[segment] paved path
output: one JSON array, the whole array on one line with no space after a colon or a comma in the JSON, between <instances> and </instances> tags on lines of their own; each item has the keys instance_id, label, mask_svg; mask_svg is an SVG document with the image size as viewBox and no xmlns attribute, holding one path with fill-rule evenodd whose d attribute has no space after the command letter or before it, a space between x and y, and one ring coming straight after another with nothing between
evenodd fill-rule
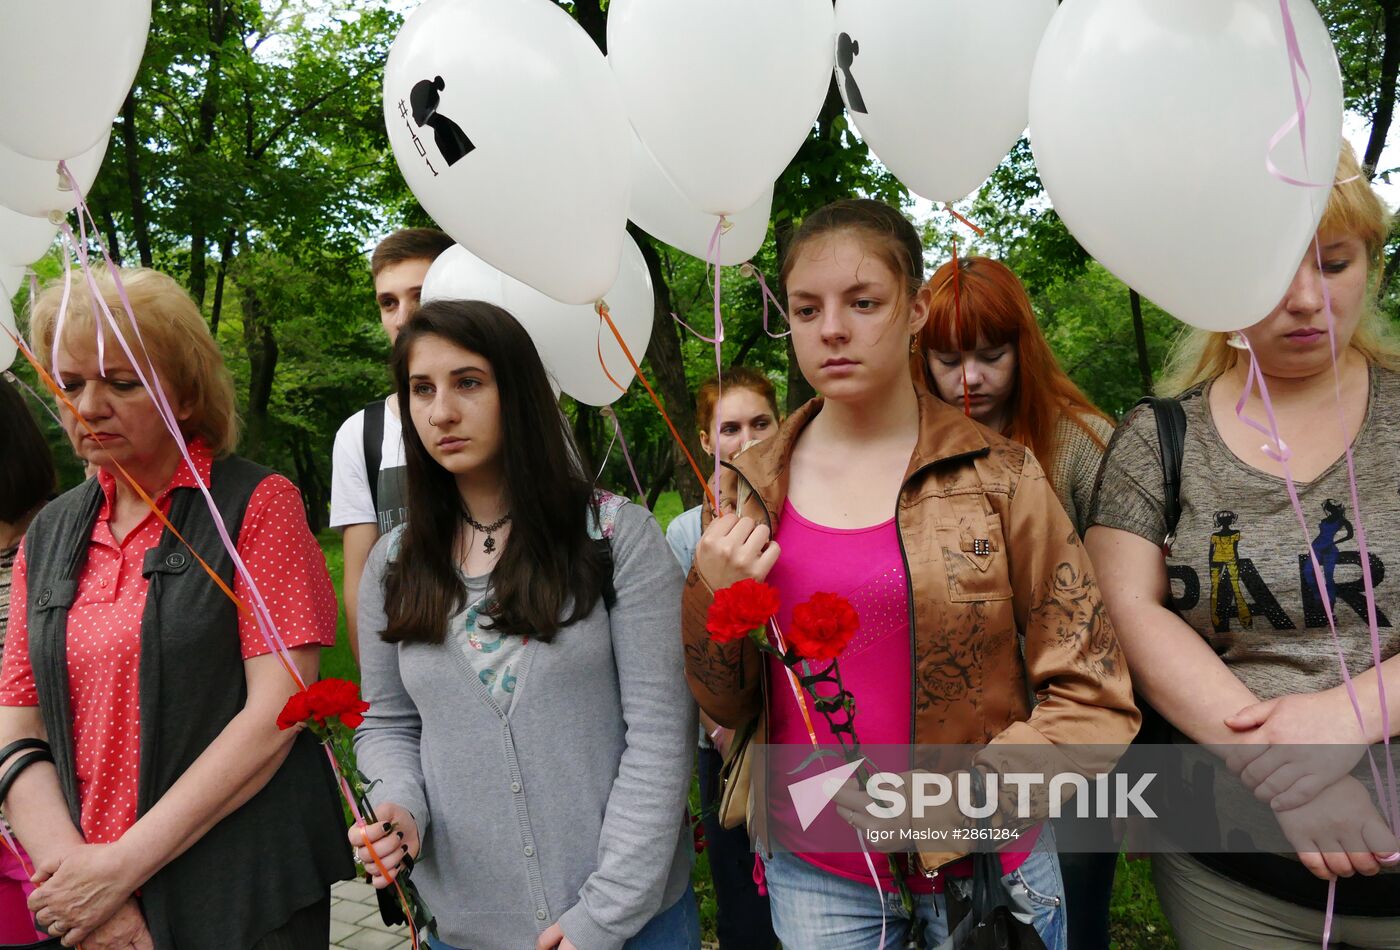
<instances>
[{"instance_id":1,"label":"paved path","mask_svg":"<svg viewBox=\"0 0 1400 950\"><path fill-rule=\"evenodd\" d=\"M359 880L337 882L332 888L331 931L330 950L405 950L411 945L406 927L389 928L382 924L373 888ZM717 944L703 943L703 950L717 950Z\"/></svg>"},{"instance_id":2,"label":"paved path","mask_svg":"<svg viewBox=\"0 0 1400 950\"><path fill-rule=\"evenodd\" d=\"M381 921L374 889L360 880L337 882L332 889L331 926L331 950L398 950L409 947L409 939L406 927L387 928Z\"/></svg>"}]
</instances>

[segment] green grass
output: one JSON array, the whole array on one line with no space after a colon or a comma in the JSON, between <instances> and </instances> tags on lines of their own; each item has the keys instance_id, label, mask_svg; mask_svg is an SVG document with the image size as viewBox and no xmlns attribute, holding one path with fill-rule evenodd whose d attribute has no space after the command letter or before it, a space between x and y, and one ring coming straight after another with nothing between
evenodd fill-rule
<instances>
[{"instance_id":1,"label":"green grass","mask_svg":"<svg viewBox=\"0 0 1400 950\"><path fill-rule=\"evenodd\" d=\"M1172 950L1176 943L1158 904L1151 881L1149 863L1143 860L1129 862L1120 856L1111 909L1110 930L1114 950ZM713 885L710 880L708 852L696 856L692 880L699 903L703 940L714 942L716 908ZM322 675L358 681L359 675L348 645L343 608L337 621L337 646L322 653ZM343 556L338 532L328 529L318 535L337 594L341 598L343 571ZM660 497L654 513L663 529L682 509L679 495L670 491ZM698 791L693 780L690 798L693 808L698 802Z\"/></svg>"}]
</instances>

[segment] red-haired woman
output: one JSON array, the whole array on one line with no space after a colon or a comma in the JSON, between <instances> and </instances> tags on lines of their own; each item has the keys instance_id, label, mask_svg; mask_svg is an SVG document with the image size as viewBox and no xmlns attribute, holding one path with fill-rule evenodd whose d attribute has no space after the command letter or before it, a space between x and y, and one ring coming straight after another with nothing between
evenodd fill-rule
<instances>
[{"instance_id":1,"label":"red-haired woman","mask_svg":"<svg viewBox=\"0 0 1400 950\"><path fill-rule=\"evenodd\" d=\"M1036 321L1027 292L1013 271L1001 262L985 257L968 257L946 262L932 277L929 317L920 334L920 363L930 386L943 400L967 411L974 420L1027 446L1041 462L1058 497L1081 537L1087 528L1093 487L1113 426L1108 417L1095 407L1060 367ZM1079 841L1059 854L1066 893L1068 931L1072 946L1086 950L1109 950L1108 915L1116 858L1106 826L1092 843L1096 850L1075 850L1092 844ZM1071 844L1067 828L1060 828L1060 846Z\"/></svg>"},{"instance_id":2,"label":"red-haired woman","mask_svg":"<svg viewBox=\"0 0 1400 950\"><path fill-rule=\"evenodd\" d=\"M1113 426L1108 416L1095 407L1060 367L1037 324L1026 290L1009 267L986 257L967 257L945 263L928 282L932 293L929 318L920 335L922 361L930 387L946 402L967 410L972 418L1030 448L1046 471L1059 499L1082 536L1085 529L1094 481Z\"/></svg>"}]
</instances>

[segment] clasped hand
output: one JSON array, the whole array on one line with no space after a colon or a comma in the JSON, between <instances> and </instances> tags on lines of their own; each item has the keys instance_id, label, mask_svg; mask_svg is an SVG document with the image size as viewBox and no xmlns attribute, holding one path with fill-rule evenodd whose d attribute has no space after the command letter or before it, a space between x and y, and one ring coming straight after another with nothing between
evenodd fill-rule
<instances>
[{"instance_id":1,"label":"clasped hand","mask_svg":"<svg viewBox=\"0 0 1400 950\"><path fill-rule=\"evenodd\" d=\"M141 882L133 877L133 863L125 858L116 844L80 845L51 862L38 866L34 879L38 886L27 902L38 923L60 938L63 946L72 947L82 943L86 950L144 950L153 946L144 921L132 895Z\"/></svg>"}]
</instances>

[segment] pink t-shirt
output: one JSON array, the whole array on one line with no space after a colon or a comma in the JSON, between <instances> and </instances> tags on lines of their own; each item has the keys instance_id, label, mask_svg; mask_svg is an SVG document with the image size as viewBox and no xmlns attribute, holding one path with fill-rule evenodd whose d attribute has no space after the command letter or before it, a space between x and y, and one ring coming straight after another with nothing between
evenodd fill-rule
<instances>
[{"instance_id":1,"label":"pink t-shirt","mask_svg":"<svg viewBox=\"0 0 1400 950\"><path fill-rule=\"evenodd\" d=\"M861 529L840 529L818 525L802 517L789 501L784 504L775 539L783 552L766 580L780 592L779 630L789 628L793 608L821 590L845 596L860 617L860 628L838 658L843 686L856 698L855 732L862 746L906 745L912 741L911 694L912 679L908 581L895 520ZM767 656L770 743L810 747L811 740L785 669L777 659ZM830 873L871 885L870 871L857 845L858 834L829 806L817 818L808 831L836 841L843 832L851 836L852 853L798 853L798 857ZM790 800L775 788L770 798L769 819L779 842L801 830ZM810 697L806 697L817 742L829 747L839 744L824 716L812 709ZM872 851L871 856L884 890L896 890L884 855ZM916 872L907 878L914 893L928 893L942 888ZM1020 865L1026 855L1003 853L1004 873ZM957 876L970 875L970 862L958 862L944 872ZM828 769L838 763L827 759Z\"/></svg>"}]
</instances>

